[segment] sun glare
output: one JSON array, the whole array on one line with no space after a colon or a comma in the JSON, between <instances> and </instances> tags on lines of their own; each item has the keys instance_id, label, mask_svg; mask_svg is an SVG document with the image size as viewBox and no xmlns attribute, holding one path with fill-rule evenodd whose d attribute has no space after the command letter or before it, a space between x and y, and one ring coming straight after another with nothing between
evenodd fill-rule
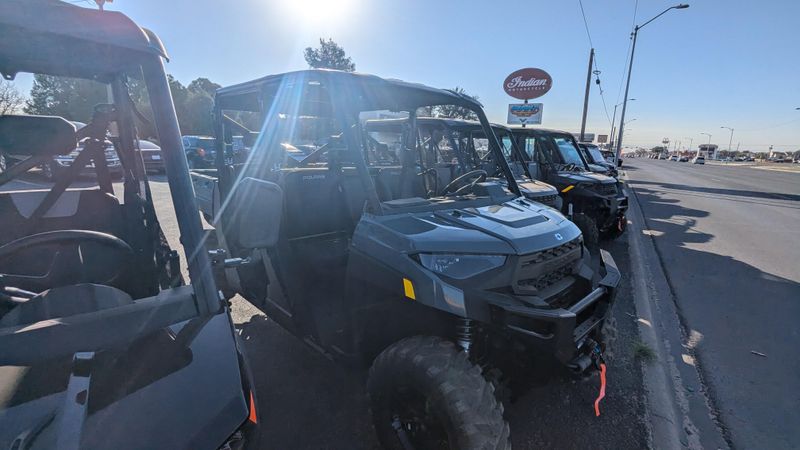
<instances>
[{"instance_id":1,"label":"sun glare","mask_svg":"<svg viewBox=\"0 0 800 450\"><path fill-rule=\"evenodd\" d=\"M336 23L340 22L353 12L352 7L355 0L283 0L284 7L291 13L292 17L302 24L315 25L326 23Z\"/></svg>"}]
</instances>

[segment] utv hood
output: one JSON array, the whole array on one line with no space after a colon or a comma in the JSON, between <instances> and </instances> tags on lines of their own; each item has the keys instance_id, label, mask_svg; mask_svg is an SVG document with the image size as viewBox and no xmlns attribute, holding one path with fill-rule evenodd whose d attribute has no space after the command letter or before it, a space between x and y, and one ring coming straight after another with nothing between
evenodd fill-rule
<instances>
[{"instance_id":1,"label":"utv hood","mask_svg":"<svg viewBox=\"0 0 800 450\"><path fill-rule=\"evenodd\" d=\"M561 178L574 184L581 183L592 183L611 184L616 183L616 179L600 173L586 172L575 172L561 171L557 173Z\"/></svg>"},{"instance_id":2,"label":"utv hood","mask_svg":"<svg viewBox=\"0 0 800 450\"><path fill-rule=\"evenodd\" d=\"M361 222L360 227L365 227L354 234L354 245L361 245L360 239L369 239L373 245L377 243L394 251L401 251L406 253L433 252L482 254L526 254L552 248L577 238L580 234L579 229L559 212L545 206L519 199L515 199L502 204L472 208L446 209L423 213L413 213L388 216L374 216Z\"/></svg>"},{"instance_id":3,"label":"utv hood","mask_svg":"<svg viewBox=\"0 0 800 450\"><path fill-rule=\"evenodd\" d=\"M213 316L192 319L138 339L122 349L112 349L90 354L86 364L73 364L73 357L54 359L30 367L0 366L0 449L110 448L117 449L166 448L181 449L217 449L245 421L248 412L243 391L232 327L225 312Z\"/></svg>"},{"instance_id":4,"label":"utv hood","mask_svg":"<svg viewBox=\"0 0 800 450\"><path fill-rule=\"evenodd\" d=\"M525 196L538 197L550 195L557 195L558 193L556 189L552 185L536 180L524 179L526 180L517 180L517 184L520 190Z\"/></svg>"}]
</instances>

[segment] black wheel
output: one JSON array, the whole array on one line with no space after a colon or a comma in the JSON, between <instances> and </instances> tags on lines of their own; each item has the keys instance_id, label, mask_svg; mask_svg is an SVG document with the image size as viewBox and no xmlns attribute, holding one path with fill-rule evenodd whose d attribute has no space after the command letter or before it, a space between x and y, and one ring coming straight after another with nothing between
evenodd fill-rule
<instances>
[{"instance_id":1,"label":"black wheel","mask_svg":"<svg viewBox=\"0 0 800 450\"><path fill-rule=\"evenodd\" d=\"M603 231L602 236L605 239L609 239L613 240L623 235L627 227L627 219L625 216L621 216L611 227Z\"/></svg>"},{"instance_id":2,"label":"black wheel","mask_svg":"<svg viewBox=\"0 0 800 450\"><path fill-rule=\"evenodd\" d=\"M589 216L583 213L574 214L572 221L582 231L585 246L591 251L596 251L599 247L599 231L595 220Z\"/></svg>"},{"instance_id":3,"label":"black wheel","mask_svg":"<svg viewBox=\"0 0 800 450\"><path fill-rule=\"evenodd\" d=\"M453 343L437 337L418 336L405 339L384 350L376 359L369 373L368 390L375 429L382 446L387 449L511 449L509 426L503 417L503 405L496 400L493 386L482 376L480 368L472 364L465 353L457 348Z\"/></svg>"}]
</instances>

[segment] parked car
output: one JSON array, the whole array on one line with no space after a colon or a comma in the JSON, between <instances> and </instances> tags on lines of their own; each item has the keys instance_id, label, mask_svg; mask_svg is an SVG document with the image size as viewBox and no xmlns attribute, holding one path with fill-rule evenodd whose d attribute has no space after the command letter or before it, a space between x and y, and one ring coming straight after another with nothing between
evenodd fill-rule
<instances>
[{"instance_id":1,"label":"parked car","mask_svg":"<svg viewBox=\"0 0 800 450\"><path fill-rule=\"evenodd\" d=\"M213 137L205 136L187 135L182 137L183 144L190 169L200 169L213 167L216 153L216 141Z\"/></svg>"},{"instance_id":2,"label":"parked car","mask_svg":"<svg viewBox=\"0 0 800 450\"><path fill-rule=\"evenodd\" d=\"M591 370L603 349L601 329L608 315L620 276L609 253L601 252L597 267L584 247L580 230L556 210L525 199L478 101L453 92L369 75L326 70L306 70L269 76L216 91L216 108L259 113L269 134L261 136L244 164L193 173L196 195L212 201L210 214L223 247L216 252L233 289L283 327L333 359L363 367L370 365L367 385L374 427L384 448L510 449L509 428L494 390L508 379L531 380L526 369L552 360L579 373ZM455 148L445 157L421 137L416 111L435 105L452 105L473 111L479 118L491 158L476 160ZM399 134L368 141L363 123L377 111L389 110L409 119ZM224 115L214 127L225 141L243 125ZM294 158L285 144L316 147ZM317 117L317 127L300 126L306 117Z\"/></svg>"},{"instance_id":3,"label":"parked car","mask_svg":"<svg viewBox=\"0 0 800 450\"><path fill-rule=\"evenodd\" d=\"M687 156L680 156L678 160L680 162L689 162L690 158Z\"/></svg>"},{"instance_id":4,"label":"parked car","mask_svg":"<svg viewBox=\"0 0 800 450\"><path fill-rule=\"evenodd\" d=\"M671 161L673 161L677 162L679 160L679 156L677 155L673 155L669 157L670 162Z\"/></svg>"},{"instance_id":5,"label":"parked car","mask_svg":"<svg viewBox=\"0 0 800 450\"><path fill-rule=\"evenodd\" d=\"M112 123L119 132L118 146L127 179L122 187L100 179L96 187L75 186L79 174L65 170L56 185L46 188L24 186L0 192L0 402L0 449L239 449L253 439L258 426L253 380L226 302L221 301L201 241L203 232L193 196L164 64L166 51L154 33L141 28L119 12L90 10L66 2L5 0L0 3L0 70L7 79L24 72L103 83L102 92L112 92L111 104L95 105L90 123L80 128L58 116L0 115L0 152L24 157L0 176L0 185L18 180L30 169L50 159L60 160L79 149L79 159L98 154L110 159L107 139ZM137 94L152 107L151 119L164 149L172 198L180 235L182 256L164 239L142 165L136 163L142 154L135 144L135 126L127 81L137 78ZM182 280L180 258L187 262L190 280Z\"/></svg>"},{"instance_id":6,"label":"parked car","mask_svg":"<svg viewBox=\"0 0 800 450\"><path fill-rule=\"evenodd\" d=\"M164 159L160 147L151 141L140 139L137 142L142 155L143 162L146 170L161 173L165 172L165 168Z\"/></svg>"},{"instance_id":7,"label":"parked car","mask_svg":"<svg viewBox=\"0 0 800 450\"><path fill-rule=\"evenodd\" d=\"M52 181L68 168L72 166L80 153L84 148L87 138L79 141L74 150L66 154L60 155L56 155L39 165L42 174L47 180ZM110 137L106 137L103 150L105 158L104 162L111 176L119 179L122 175L122 167L120 161ZM0 167L3 171L27 158L27 154L16 154L6 151L3 157L4 167ZM92 176L96 175L95 165L96 163L93 159L86 162L79 175L88 176ZM83 122L73 121L71 123L78 131L87 125Z\"/></svg>"},{"instance_id":8,"label":"parked car","mask_svg":"<svg viewBox=\"0 0 800 450\"><path fill-rule=\"evenodd\" d=\"M692 164L701 164L701 165L705 163L705 159L704 156L697 156L691 160Z\"/></svg>"}]
</instances>

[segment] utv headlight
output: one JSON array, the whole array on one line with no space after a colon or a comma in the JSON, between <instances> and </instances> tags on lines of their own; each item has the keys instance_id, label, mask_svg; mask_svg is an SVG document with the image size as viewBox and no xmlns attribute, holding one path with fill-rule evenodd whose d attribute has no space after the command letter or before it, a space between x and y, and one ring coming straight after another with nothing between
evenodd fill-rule
<instances>
[{"instance_id":1,"label":"utv headlight","mask_svg":"<svg viewBox=\"0 0 800 450\"><path fill-rule=\"evenodd\" d=\"M502 266L506 260L506 255L488 255L458 254L439 253L435 254L419 254L419 261L426 268L436 273L455 279L465 279Z\"/></svg>"}]
</instances>

